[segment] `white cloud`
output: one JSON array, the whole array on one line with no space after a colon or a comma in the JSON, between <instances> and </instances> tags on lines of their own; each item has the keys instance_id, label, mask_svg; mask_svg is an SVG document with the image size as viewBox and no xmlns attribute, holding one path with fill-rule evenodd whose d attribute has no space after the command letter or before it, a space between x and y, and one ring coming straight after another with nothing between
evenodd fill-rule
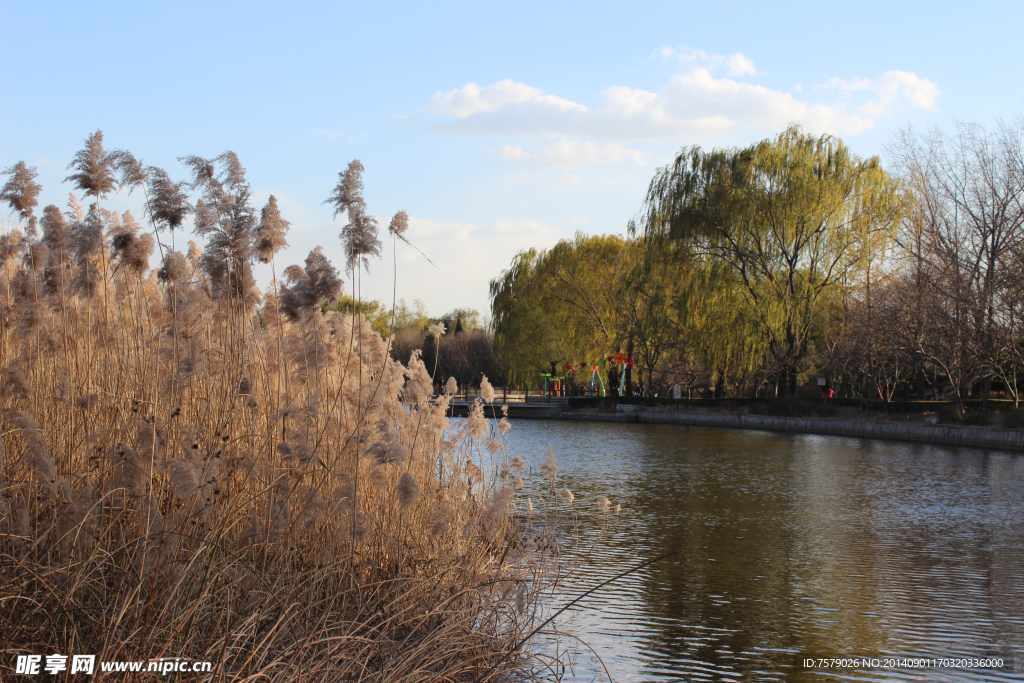
<instances>
[{"instance_id":1,"label":"white cloud","mask_svg":"<svg viewBox=\"0 0 1024 683\"><path fill-rule=\"evenodd\" d=\"M520 145L502 147L498 149L487 150L489 155L502 159L526 162L549 167L562 168L620 163L624 161L630 161L645 167L647 152L628 148L618 143L602 143L591 141L579 141L562 139L547 147L528 152Z\"/></svg>"},{"instance_id":2,"label":"white cloud","mask_svg":"<svg viewBox=\"0 0 1024 683\"><path fill-rule=\"evenodd\" d=\"M880 116L889 114L895 106L905 106L906 102L911 106L928 110L934 109L936 100L941 94L936 84L913 73L901 71L889 71L884 73L875 81L874 90L879 99L862 107L863 111L867 114Z\"/></svg>"},{"instance_id":3,"label":"white cloud","mask_svg":"<svg viewBox=\"0 0 1024 683\"><path fill-rule=\"evenodd\" d=\"M565 174L560 178L559 182L566 184L579 184L582 180L581 174Z\"/></svg>"},{"instance_id":4,"label":"white cloud","mask_svg":"<svg viewBox=\"0 0 1024 683\"><path fill-rule=\"evenodd\" d=\"M733 76L751 75L752 76L757 75L757 71L752 61L740 53L737 53L730 56L726 59L727 68L727 74Z\"/></svg>"},{"instance_id":5,"label":"white cloud","mask_svg":"<svg viewBox=\"0 0 1024 683\"><path fill-rule=\"evenodd\" d=\"M913 73L895 70L885 72L875 79L861 78L850 80L832 78L816 86L820 90L837 90L849 96L855 93L871 93L875 99L861 104L857 109L864 115L870 117L878 117L890 115L897 108L913 107L928 110L934 110L936 100L941 94L936 84Z\"/></svg>"},{"instance_id":6,"label":"white cloud","mask_svg":"<svg viewBox=\"0 0 1024 683\"><path fill-rule=\"evenodd\" d=\"M505 160L515 160L517 161L526 159L532 156L527 153L521 145L515 146L505 146L498 149L490 149L486 152L491 156Z\"/></svg>"},{"instance_id":7,"label":"white cloud","mask_svg":"<svg viewBox=\"0 0 1024 683\"><path fill-rule=\"evenodd\" d=\"M739 52L728 55L711 54L699 49L682 46L677 48L663 47L655 51L655 55L668 59L675 59L681 64L688 66L695 64L701 65L713 71L725 70L727 76L754 76L759 74L752 60Z\"/></svg>"},{"instance_id":8,"label":"white cloud","mask_svg":"<svg viewBox=\"0 0 1024 683\"><path fill-rule=\"evenodd\" d=\"M674 75L657 93L618 85L604 91L602 104L593 108L542 92L536 88L507 80L482 89L474 84L434 96L432 111L443 116L430 129L442 134L479 134L491 136L547 136L623 142L647 140L696 140L750 128L759 132L775 132L796 121L810 132L846 135L874 127L876 118L887 116L900 107L932 109L940 92L935 84L910 72L888 71L875 79L831 80L817 87L816 92L834 90L843 93L842 102L826 104L761 85L715 76L707 66L695 66L684 73ZM498 157L557 166L609 163L627 159L643 164L640 152L620 146L585 146L595 144L562 140L543 150L529 151L518 145L492 151ZM754 64L738 53L722 62L737 72L750 73ZM711 59L698 50L692 60Z\"/></svg>"},{"instance_id":9,"label":"white cloud","mask_svg":"<svg viewBox=\"0 0 1024 683\"><path fill-rule=\"evenodd\" d=\"M461 88L443 93L436 93L428 110L431 113L462 118L485 112L492 112L507 106L525 103L533 103L557 111L586 111L586 107L562 98L544 94L539 89L507 79L493 85L482 88L471 82Z\"/></svg>"},{"instance_id":10,"label":"white cloud","mask_svg":"<svg viewBox=\"0 0 1024 683\"><path fill-rule=\"evenodd\" d=\"M861 131L873 125L870 118L846 113L843 109L798 100L789 94L727 78L717 78L705 67L696 67L687 73L674 76L658 93L618 85L605 90L603 105L592 110L580 105L570 106L535 89L535 97L437 122L431 127L435 132L453 134L570 136L602 140L626 141L696 139L746 128L775 131L794 121L803 123L808 129L842 134ZM517 91L526 93L527 85Z\"/></svg>"}]
</instances>

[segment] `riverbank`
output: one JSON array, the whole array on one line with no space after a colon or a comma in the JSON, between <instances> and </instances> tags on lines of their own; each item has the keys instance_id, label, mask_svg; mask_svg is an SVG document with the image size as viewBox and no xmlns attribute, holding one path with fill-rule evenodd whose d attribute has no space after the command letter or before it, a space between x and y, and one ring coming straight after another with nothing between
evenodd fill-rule
<instances>
[{"instance_id":1,"label":"riverbank","mask_svg":"<svg viewBox=\"0 0 1024 683\"><path fill-rule=\"evenodd\" d=\"M962 446L1024 452L1024 429L1010 429L987 426L970 426L933 424L905 421L886 421L845 417L825 418L792 417L685 410L670 410L634 405L618 405L614 411L599 411L570 408L567 403L526 403L506 403L509 419L538 419L601 422L628 422L758 430L866 438ZM453 403L451 415L460 416L466 405Z\"/></svg>"}]
</instances>

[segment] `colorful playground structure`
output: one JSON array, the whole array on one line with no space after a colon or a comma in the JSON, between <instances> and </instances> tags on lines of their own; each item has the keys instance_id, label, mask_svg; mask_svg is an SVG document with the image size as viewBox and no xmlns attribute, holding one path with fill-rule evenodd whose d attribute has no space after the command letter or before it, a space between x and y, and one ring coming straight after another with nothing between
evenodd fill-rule
<instances>
[{"instance_id":1,"label":"colorful playground structure","mask_svg":"<svg viewBox=\"0 0 1024 683\"><path fill-rule=\"evenodd\" d=\"M556 375L552 373L539 373L544 382L541 396L565 396L565 380L572 372L582 372L589 368L591 372L590 387L590 397L595 395L596 383L600 383L601 397L607 396L605 384L600 371L608 364L619 366L619 396L623 394L626 374L625 370L634 366L633 358L621 352L599 359L597 363L579 362L576 366L566 363L561 374Z\"/></svg>"}]
</instances>

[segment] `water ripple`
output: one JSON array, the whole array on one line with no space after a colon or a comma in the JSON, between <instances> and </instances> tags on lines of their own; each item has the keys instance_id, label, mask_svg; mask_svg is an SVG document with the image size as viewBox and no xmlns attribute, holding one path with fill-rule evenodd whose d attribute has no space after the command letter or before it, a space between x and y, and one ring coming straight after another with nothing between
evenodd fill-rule
<instances>
[{"instance_id":1,"label":"water ripple","mask_svg":"<svg viewBox=\"0 0 1024 683\"><path fill-rule=\"evenodd\" d=\"M669 426L515 421L510 449L538 469L549 442L560 461L559 487L573 490L576 503L557 505L563 522L575 520L577 548L592 550L551 602L553 608L606 578L671 549L681 554L632 574L589 597L559 617L557 628L581 637L599 653L616 681L1024 681L1024 673L988 670L908 669L805 670L800 663L805 656L955 655L970 656L1008 655L1024 649L1024 459L1016 454L843 438ZM573 654L565 681L601 681L604 670L585 649L565 640L556 646ZM624 506L619 518L596 508L600 495ZM539 499L550 486L536 478L528 480L525 493Z\"/></svg>"}]
</instances>

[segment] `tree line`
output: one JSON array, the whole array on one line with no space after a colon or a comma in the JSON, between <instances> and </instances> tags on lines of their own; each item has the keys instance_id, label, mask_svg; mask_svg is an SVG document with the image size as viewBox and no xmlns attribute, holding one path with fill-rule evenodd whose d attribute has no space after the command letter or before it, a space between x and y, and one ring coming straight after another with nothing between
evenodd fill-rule
<instances>
[{"instance_id":1,"label":"tree line","mask_svg":"<svg viewBox=\"0 0 1024 683\"><path fill-rule=\"evenodd\" d=\"M479 387L483 376L496 383L504 382L494 351L493 336L479 311L468 307L455 308L439 317L429 317L422 301L416 299L411 307L402 299L389 309L383 302L372 300L360 302L345 294L340 294L335 301L323 304L323 310L350 314L359 309L376 332L385 338L391 337L391 355L393 359L407 365L413 354L417 353L434 378L438 390L452 377L461 388ZM438 335L442 325L445 332Z\"/></svg>"},{"instance_id":2,"label":"tree line","mask_svg":"<svg viewBox=\"0 0 1024 683\"><path fill-rule=\"evenodd\" d=\"M490 285L495 343L499 359L514 382L537 387L540 374L621 351L633 358L628 390L653 395L676 383L710 397L820 394L819 377L836 395L868 398L933 398L957 401L999 393L1017 402L1024 352L1021 342L1021 278L1024 274L1024 124L1020 120L989 130L977 124L959 123L951 131L903 132L890 144L891 167L884 169L879 157L859 158L837 137L808 135L795 125L775 137L742 148L706 150L688 146L653 176L640 213L629 223L625 237L576 235L548 250L524 250Z\"/></svg>"}]
</instances>

